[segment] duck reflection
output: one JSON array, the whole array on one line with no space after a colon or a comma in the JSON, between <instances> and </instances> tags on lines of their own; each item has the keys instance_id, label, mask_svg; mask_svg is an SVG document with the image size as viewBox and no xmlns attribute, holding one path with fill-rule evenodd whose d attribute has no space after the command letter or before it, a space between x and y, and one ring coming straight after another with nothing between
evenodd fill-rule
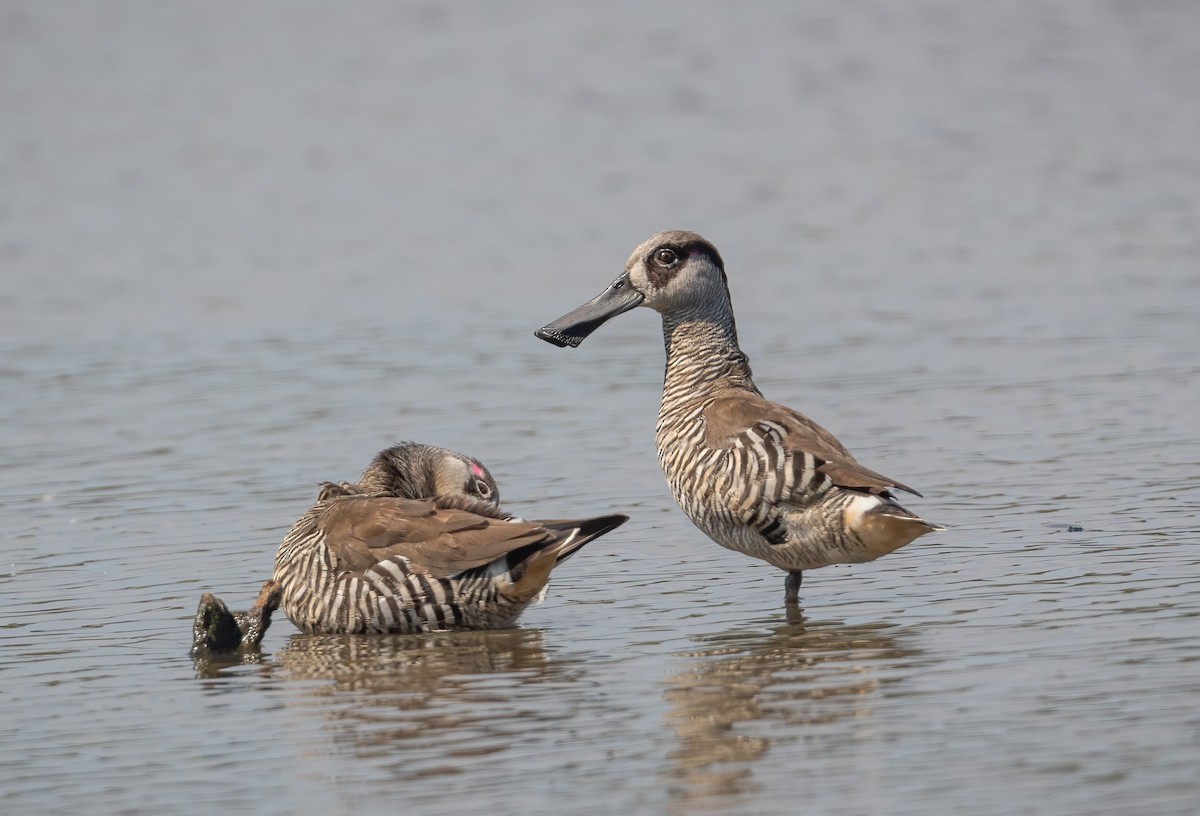
<instances>
[{"instance_id":1,"label":"duck reflection","mask_svg":"<svg viewBox=\"0 0 1200 816\"><path fill-rule=\"evenodd\" d=\"M275 655L276 677L297 689L289 703L317 708L331 726L333 741L361 756L403 765L405 774L454 773L460 769L454 757L502 752L512 746L512 734L538 722L552 722L570 714L569 702L559 712L545 701L571 695L546 694L546 686L574 683L582 673L573 661L553 657L544 649L542 632L530 629L449 632L408 636L296 635Z\"/></svg>"},{"instance_id":2,"label":"duck reflection","mask_svg":"<svg viewBox=\"0 0 1200 816\"><path fill-rule=\"evenodd\" d=\"M447 632L406 636L318 635L293 635L275 657L286 679L316 679L334 681L323 687L326 694L349 689L364 689L379 693L401 692L405 694L444 693L446 679L453 676L492 673L523 673L537 675L553 673L557 666L545 653L540 629L513 629L507 630Z\"/></svg>"},{"instance_id":3,"label":"duck reflection","mask_svg":"<svg viewBox=\"0 0 1200 816\"><path fill-rule=\"evenodd\" d=\"M732 632L705 637L699 649L678 654L685 666L666 681L665 698L669 704L668 720L678 739L677 747L670 755L670 775L678 803L686 810L711 797L755 791L754 766L778 743L817 736L825 725L869 716L880 701L883 687L908 675L919 652L899 644L895 627L884 624L847 625L840 622L808 622L798 609L792 609L784 626L773 617L766 632L749 623ZM829 734L846 733L842 728Z\"/></svg>"}]
</instances>

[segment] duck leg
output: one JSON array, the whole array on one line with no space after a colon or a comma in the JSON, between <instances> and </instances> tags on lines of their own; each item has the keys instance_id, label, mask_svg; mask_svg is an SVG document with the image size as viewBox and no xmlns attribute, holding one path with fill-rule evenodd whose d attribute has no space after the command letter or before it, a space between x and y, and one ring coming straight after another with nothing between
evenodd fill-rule
<instances>
[{"instance_id":1,"label":"duck leg","mask_svg":"<svg viewBox=\"0 0 1200 816\"><path fill-rule=\"evenodd\" d=\"M802 572L798 570L788 572L785 582L785 603L789 604L797 604L799 597L799 591L802 580Z\"/></svg>"}]
</instances>

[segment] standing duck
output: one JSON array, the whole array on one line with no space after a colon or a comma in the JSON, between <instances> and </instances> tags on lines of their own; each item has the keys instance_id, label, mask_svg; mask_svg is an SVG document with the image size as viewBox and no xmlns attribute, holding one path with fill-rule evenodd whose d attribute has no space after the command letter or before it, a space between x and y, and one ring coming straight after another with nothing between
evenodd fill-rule
<instances>
[{"instance_id":1,"label":"standing duck","mask_svg":"<svg viewBox=\"0 0 1200 816\"><path fill-rule=\"evenodd\" d=\"M697 527L722 546L761 559L786 571L785 598L791 604L797 600L803 571L833 564L871 561L941 527L923 520L898 504L892 490L917 491L861 465L832 434L799 412L765 399L753 381L747 356L740 350L724 264L715 246L694 232L668 231L652 236L634 251L621 275L598 296L536 332L536 336L558 346L577 346L606 320L641 305L661 313L666 354L664 384L656 434L659 461L676 501Z\"/></svg>"},{"instance_id":2,"label":"standing duck","mask_svg":"<svg viewBox=\"0 0 1200 816\"><path fill-rule=\"evenodd\" d=\"M285 614L299 629L310 633L419 632L458 629L485 629L510 627L525 608L543 596L551 570L591 540L622 525L629 517L619 514L576 520L524 521L498 509L499 491L489 471L475 459L439 447L406 443L381 451L355 484L324 482L317 501L286 535L276 556L273 576Z\"/></svg>"}]
</instances>

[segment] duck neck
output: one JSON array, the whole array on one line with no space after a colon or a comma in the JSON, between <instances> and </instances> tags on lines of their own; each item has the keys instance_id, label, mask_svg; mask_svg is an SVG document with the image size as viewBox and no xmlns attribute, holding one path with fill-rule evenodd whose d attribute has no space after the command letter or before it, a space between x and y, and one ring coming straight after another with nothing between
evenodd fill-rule
<instances>
[{"instance_id":1,"label":"duck neck","mask_svg":"<svg viewBox=\"0 0 1200 816\"><path fill-rule=\"evenodd\" d=\"M662 316L666 361L663 398L664 408L669 404L703 398L718 390L733 388L746 390L758 394L747 357L739 347L735 323L730 305L726 304L720 308Z\"/></svg>"}]
</instances>

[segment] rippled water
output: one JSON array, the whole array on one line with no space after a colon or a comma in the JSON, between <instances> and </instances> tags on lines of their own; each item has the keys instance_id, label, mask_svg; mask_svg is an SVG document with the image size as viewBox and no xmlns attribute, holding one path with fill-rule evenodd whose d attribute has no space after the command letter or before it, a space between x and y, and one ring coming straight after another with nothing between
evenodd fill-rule
<instances>
[{"instance_id":1,"label":"rippled water","mask_svg":"<svg viewBox=\"0 0 1200 816\"><path fill-rule=\"evenodd\" d=\"M1200 361L1199 14L1194 3L945 3L609 4L590 10L518 2L470 12L436 4L0 4L0 498L0 801L6 813L394 812L843 814L1194 813L1200 804L1200 555ZM765 393L829 425L865 463L923 490L911 508L950 527L876 563L808 573L799 614L784 611L781 573L712 545L673 507L653 454L653 429L662 362L657 323L646 309L616 319L573 352L535 341L532 330L600 291L645 236L669 226L699 229L727 261L743 343ZM632 522L573 557L515 631L376 638L302 636L281 617L249 663L191 662L190 618L202 591L248 606L284 532L313 499L317 480L353 478L381 446L411 438L471 452L492 467L509 509L530 517L628 511Z\"/></svg>"}]
</instances>

